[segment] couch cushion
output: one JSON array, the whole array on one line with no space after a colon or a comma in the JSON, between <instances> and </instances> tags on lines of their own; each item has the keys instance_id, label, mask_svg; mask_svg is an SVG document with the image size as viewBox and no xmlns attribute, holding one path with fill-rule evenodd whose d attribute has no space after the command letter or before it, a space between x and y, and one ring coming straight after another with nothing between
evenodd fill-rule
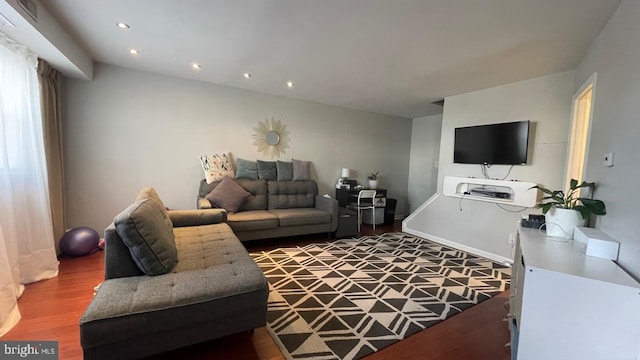
<instances>
[{"instance_id":1,"label":"couch cushion","mask_svg":"<svg viewBox=\"0 0 640 360\"><path fill-rule=\"evenodd\" d=\"M310 169L310 161L304 161L293 159L292 158L293 174L293 180L311 180Z\"/></svg>"},{"instance_id":2,"label":"couch cushion","mask_svg":"<svg viewBox=\"0 0 640 360\"><path fill-rule=\"evenodd\" d=\"M311 179L307 181L268 181L268 191L269 195L268 204L269 209L294 208L315 208L315 197L318 193L317 183Z\"/></svg>"},{"instance_id":3,"label":"couch cushion","mask_svg":"<svg viewBox=\"0 0 640 360\"><path fill-rule=\"evenodd\" d=\"M265 210L255 210L251 211L244 211L228 215L228 223L234 231L242 231L263 230L276 228L278 225L278 217L274 214Z\"/></svg>"},{"instance_id":4,"label":"couch cushion","mask_svg":"<svg viewBox=\"0 0 640 360\"><path fill-rule=\"evenodd\" d=\"M286 162L278 160L276 161L277 173L277 180L292 180L293 178L293 167L292 162Z\"/></svg>"},{"instance_id":5,"label":"couch cushion","mask_svg":"<svg viewBox=\"0 0 640 360\"><path fill-rule=\"evenodd\" d=\"M256 180L236 179L235 182L251 194L240 208L240 211L255 210L267 210L267 182L262 180ZM200 183L199 196L204 198L221 182L215 182L208 185L203 178Z\"/></svg>"},{"instance_id":6,"label":"couch cushion","mask_svg":"<svg viewBox=\"0 0 640 360\"><path fill-rule=\"evenodd\" d=\"M229 225L225 223L177 228L174 231L176 238L176 246L178 257L178 263L172 272L178 272L205 269L211 267L221 265L231 264L237 261L245 260L248 256L248 253L236 236Z\"/></svg>"},{"instance_id":7,"label":"couch cushion","mask_svg":"<svg viewBox=\"0 0 640 360\"><path fill-rule=\"evenodd\" d=\"M215 206L219 208L224 208L227 212L232 213L238 212L242 205L251 194L229 177L225 177L205 198L211 202Z\"/></svg>"},{"instance_id":8,"label":"couch cushion","mask_svg":"<svg viewBox=\"0 0 640 360\"><path fill-rule=\"evenodd\" d=\"M259 179L264 180L277 180L277 169L276 162L269 161L265 161L257 160L258 174Z\"/></svg>"},{"instance_id":9,"label":"couch cushion","mask_svg":"<svg viewBox=\"0 0 640 360\"><path fill-rule=\"evenodd\" d=\"M279 225L283 227L290 226L299 226L321 224L326 224L331 222L331 214L326 211L320 210L313 208L297 208L293 209L274 209L269 211L277 216L279 220Z\"/></svg>"},{"instance_id":10,"label":"couch cushion","mask_svg":"<svg viewBox=\"0 0 640 360\"><path fill-rule=\"evenodd\" d=\"M236 162L237 168L236 174L236 178L239 179L258 180L258 169L256 161L250 161L238 158Z\"/></svg>"},{"instance_id":11,"label":"couch cushion","mask_svg":"<svg viewBox=\"0 0 640 360\"><path fill-rule=\"evenodd\" d=\"M163 202L156 191L153 187L143 187L138 193L135 199L136 201L138 200L151 199L155 201L161 208L166 210L166 208Z\"/></svg>"},{"instance_id":12,"label":"couch cushion","mask_svg":"<svg viewBox=\"0 0 640 360\"><path fill-rule=\"evenodd\" d=\"M170 272L177 263L177 254L174 235L171 227L167 225L167 216L158 203L150 199L136 201L115 217L114 222L116 231L128 248L135 263L146 275L158 275Z\"/></svg>"},{"instance_id":13,"label":"couch cushion","mask_svg":"<svg viewBox=\"0 0 640 360\"><path fill-rule=\"evenodd\" d=\"M141 200L150 199L154 201L159 205L166 216L166 220L168 221L168 225L172 227L173 225L167 212L167 208L161 199L156 191L153 187L145 187L139 191L135 199L135 201Z\"/></svg>"},{"instance_id":14,"label":"couch cushion","mask_svg":"<svg viewBox=\"0 0 640 360\"><path fill-rule=\"evenodd\" d=\"M236 175L232 166L230 155L229 153L219 153L221 154L202 155L200 159L207 183L211 183L217 181L221 181L225 176L233 177Z\"/></svg>"}]
</instances>

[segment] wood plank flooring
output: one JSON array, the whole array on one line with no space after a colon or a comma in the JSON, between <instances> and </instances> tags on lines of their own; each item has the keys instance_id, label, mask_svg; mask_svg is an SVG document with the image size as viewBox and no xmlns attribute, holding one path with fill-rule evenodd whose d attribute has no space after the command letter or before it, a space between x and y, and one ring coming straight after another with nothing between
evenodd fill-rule
<instances>
[{"instance_id":1,"label":"wood plank flooring","mask_svg":"<svg viewBox=\"0 0 640 360\"><path fill-rule=\"evenodd\" d=\"M93 287L102 281L104 273L104 252L98 252L88 256L76 258L61 258L59 277L26 286L26 290L18 303L23 318L17 326L4 336L1 340L59 340L59 359L82 359L82 350L80 346L78 320L93 297ZM509 340L508 328L502 320L506 315L504 304L509 296L507 291L500 295L473 307L441 323L422 331L367 357L366 360L394 360L398 359L505 360L510 358L509 348L504 346ZM285 359L264 327L252 334L244 333L230 336L155 356L152 359L217 359L270 360ZM324 234L283 239L263 240L244 243L250 252L272 249L278 247L300 246L313 242L328 241ZM400 220L391 225L378 226L375 233L381 233L401 230ZM374 233L369 225L363 225L361 235L370 235Z\"/></svg>"}]
</instances>

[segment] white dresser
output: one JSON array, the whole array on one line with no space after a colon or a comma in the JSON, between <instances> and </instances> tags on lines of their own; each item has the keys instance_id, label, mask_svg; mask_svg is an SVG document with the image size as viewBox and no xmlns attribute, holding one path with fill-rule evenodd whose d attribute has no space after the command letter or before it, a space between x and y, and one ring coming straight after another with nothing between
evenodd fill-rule
<instances>
[{"instance_id":1,"label":"white dresser","mask_svg":"<svg viewBox=\"0 0 640 360\"><path fill-rule=\"evenodd\" d=\"M510 313L512 358L520 360L586 360L591 359L614 360L640 360L640 284L611 260L586 256L584 245L575 241L565 242L554 241L539 233L537 229L520 228L516 245L510 295Z\"/></svg>"}]
</instances>

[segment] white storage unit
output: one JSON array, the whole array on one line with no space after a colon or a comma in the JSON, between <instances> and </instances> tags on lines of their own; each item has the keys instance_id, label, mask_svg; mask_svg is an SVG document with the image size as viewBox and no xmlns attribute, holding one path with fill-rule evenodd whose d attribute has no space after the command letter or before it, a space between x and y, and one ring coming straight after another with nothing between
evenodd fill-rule
<instances>
[{"instance_id":1,"label":"white storage unit","mask_svg":"<svg viewBox=\"0 0 640 360\"><path fill-rule=\"evenodd\" d=\"M512 335L512 358L520 360L568 360L572 359L581 360L597 359L640 360L640 285L613 261L585 255L585 245L575 241L563 242L554 241L539 233L536 229L520 228L516 245L510 301L510 315Z\"/></svg>"},{"instance_id":2,"label":"white storage unit","mask_svg":"<svg viewBox=\"0 0 640 360\"><path fill-rule=\"evenodd\" d=\"M445 176L443 184L443 194L447 196L458 197L462 197L466 199L499 203L516 206L529 207L535 207L540 196L540 191L530 188L538 184L527 182L506 180L500 180L449 176ZM491 196L492 193L502 197Z\"/></svg>"}]
</instances>

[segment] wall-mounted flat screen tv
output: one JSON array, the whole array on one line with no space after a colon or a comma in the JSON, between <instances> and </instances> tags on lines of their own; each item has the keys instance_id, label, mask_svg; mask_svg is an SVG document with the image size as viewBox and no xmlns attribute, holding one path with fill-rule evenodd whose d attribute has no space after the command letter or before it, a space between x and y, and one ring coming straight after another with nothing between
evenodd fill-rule
<instances>
[{"instance_id":1,"label":"wall-mounted flat screen tv","mask_svg":"<svg viewBox=\"0 0 640 360\"><path fill-rule=\"evenodd\" d=\"M500 165L525 165L527 161L527 156L530 120L515 122L503 123L475 126L455 128L454 151L454 163L471 164Z\"/></svg>"}]
</instances>

